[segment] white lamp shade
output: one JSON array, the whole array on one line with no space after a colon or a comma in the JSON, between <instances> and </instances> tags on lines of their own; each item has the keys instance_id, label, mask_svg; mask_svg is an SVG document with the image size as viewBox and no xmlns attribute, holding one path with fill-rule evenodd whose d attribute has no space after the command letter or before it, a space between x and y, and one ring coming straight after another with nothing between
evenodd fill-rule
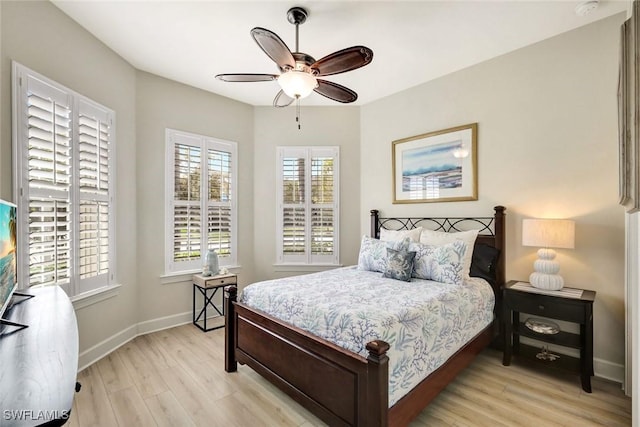
<instances>
[{"instance_id":1,"label":"white lamp shade","mask_svg":"<svg viewBox=\"0 0 640 427\"><path fill-rule=\"evenodd\" d=\"M307 72L292 70L282 74L278 78L278 82L285 93L292 98L304 98L311 94L311 93L317 86L317 81L315 77Z\"/></svg>"},{"instance_id":2,"label":"white lamp shade","mask_svg":"<svg viewBox=\"0 0 640 427\"><path fill-rule=\"evenodd\" d=\"M532 246L542 248L562 248L573 249L575 245L575 224L573 220L553 219L524 219L522 230L522 244L525 246Z\"/></svg>"}]
</instances>

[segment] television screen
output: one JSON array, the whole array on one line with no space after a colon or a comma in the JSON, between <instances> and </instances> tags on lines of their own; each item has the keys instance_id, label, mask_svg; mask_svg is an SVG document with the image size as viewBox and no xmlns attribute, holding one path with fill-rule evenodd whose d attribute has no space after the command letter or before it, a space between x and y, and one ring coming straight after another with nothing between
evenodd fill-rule
<instances>
[{"instance_id":1,"label":"television screen","mask_svg":"<svg viewBox=\"0 0 640 427\"><path fill-rule=\"evenodd\" d=\"M13 292L17 285L17 256L16 252L17 232L17 215L16 206L6 201L0 200L0 318L1 318L9 303Z\"/></svg>"}]
</instances>

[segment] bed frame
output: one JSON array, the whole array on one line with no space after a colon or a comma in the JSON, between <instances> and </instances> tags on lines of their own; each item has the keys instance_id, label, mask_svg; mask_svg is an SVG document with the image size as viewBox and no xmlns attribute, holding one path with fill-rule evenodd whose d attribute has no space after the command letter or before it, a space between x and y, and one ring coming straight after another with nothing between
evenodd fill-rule
<instances>
[{"instance_id":1,"label":"bed frame","mask_svg":"<svg viewBox=\"0 0 640 427\"><path fill-rule=\"evenodd\" d=\"M358 355L237 301L237 286L225 287L224 302L226 320L225 339L225 371L232 372L237 371L237 363L246 364L331 426L392 427L405 426L423 410L428 404L456 375L470 364L478 353L498 336L498 326L500 322L496 320L456 353L443 365L432 373L389 409L388 404L388 344L380 340L371 341L366 346L368 357ZM461 218L382 218L376 209L371 211L371 235L378 238L380 228L395 229L410 229L420 226L438 231L453 232L476 228L480 230L476 245L483 243L497 248L501 251L496 268L496 282L492 284L496 297L495 315L501 313L501 288L504 284L505 207L497 206L493 217Z\"/></svg>"}]
</instances>

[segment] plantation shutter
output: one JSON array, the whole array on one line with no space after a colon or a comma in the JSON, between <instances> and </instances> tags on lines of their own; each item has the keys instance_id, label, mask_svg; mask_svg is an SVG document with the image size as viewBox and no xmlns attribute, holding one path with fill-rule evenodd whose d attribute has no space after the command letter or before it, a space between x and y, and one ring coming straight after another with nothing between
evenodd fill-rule
<instances>
[{"instance_id":1,"label":"plantation shutter","mask_svg":"<svg viewBox=\"0 0 640 427\"><path fill-rule=\"evenodd\" d=\"M28 286L41 285L69 285L71 278L72 253L71 246L71 213L70 209L71 187L71 141L72 125L71 120L72 98L66 93L32 76L27 76L26 82L26 113L27 139L22 141L23 164L27 166L22 171L27 185L22 187L26 197L28 213Z\"/></svg>"},{"instance_id":2,"label":"plantation shutter","mask_svg":"<svg viewBox=\"0 0 640 427\"><path fill-rule=\"evenodd\" d=\"M219 261L224 262L223 258L227 258L231 256L232 252L232 243L231 239L232 233L232 198L236 196L232 194L232 186L233 182L232 171L232 153L216 149L207 148L207 157L208 187L207 210L207 243L208 249L214 249L219 257Z\"/></svg>"},{"instance_id":3,"label":"plantation shutter","mask_svg":"<svg viewBox=\"0 0 640 427\"><path fill-rule=\"evenodd\" d=\"M277 196L279 201L278 208L278 262L298 264L337 264L339 259L337 247L338 235L338 156L339 152L337 147L278 147L278 181Z\"/></svg>"},{"instance_id":4,"label":"plantation shutter","mask_svg":"<svg viewBox=\"0 0 640 427\"><path fill-rule=\"evenodd\" d=\"M173 237L173 263L197 263L201 257L201 205L200 201L201 185L201 169L202 151L198 139L184 136L175 145L174 153L173 188L173 213L174 217L172 233ZM175 267L179 270L184 268Z\"/></svg>"},{"instance_id":5,"label":"plantation shutter","mask_svg":"<svg viewBox=\"0 0 640 427\"><path fill-rule=\"evenodd\" d=\"M311 184L312 188L311 213L311 253L314 255L332 255L334 248L334 219L333 215L334 211L333 200L334 192L333 157L312 157L312 165Z\"/></svg>"},{"instance_id":6,"label":"plantation shutter","mask_svg":"<svg viewBox=\"0 0 640 427\"><path fill-rule=\"evenodd\" d=\"M236 151L235 144L217 140L198 135L167 129L167 159L170 171L167 186L170 211L168 211L167 272L201 270L202 260L207 249L213 249L218 253L220 265L232 266L236 263L235 236L235 219Z\"/></svg>"},{"instance_id":7,"label":"plantation shutter","mask_svg":"<svg viewBox=\"0 0 640 427\"><path fill-rule=\"evenodd\" d=\"M297 259L301 261L305 259L306 255L306 209L305 204L306 182L305 176L306 172L306 157L304 152L297 153L292 152L290 157L284 157L282 161L282 190L283 194L282 199L282 250L283 254L292 260Z\"/></svg>"},{"instance_id":8,"label":"plantation shutter","mask_svg":"<svg viewBox=\"0 0 640 427\"><path fill-rule=\"evenodd\" d=\"M13 62L13 115L15 126L13 143L16 178L16 203L18 207L18 247L26 248L18 252L18 269L22 287L55 285L62 286L71 297L111 284L114 271L113 204L111 182L113 174L114 112L18 64Z\"/></svg>"},{"instance_id":9,"label":"plantation shutter","mask_svg":"<svg viewBox=\"0 0 640 427\"><path fill-rule=\"evenodd\" d=\"M110 245L111 225L109 213L110 195L110 164L112 129L110 114L106 109L81 99L79 106L77 157L78 191L78 243L79 247L78 264L81 291L85 292L107 284L108 280L110 260L112 252Z\"/></svg>"}]
</instances>

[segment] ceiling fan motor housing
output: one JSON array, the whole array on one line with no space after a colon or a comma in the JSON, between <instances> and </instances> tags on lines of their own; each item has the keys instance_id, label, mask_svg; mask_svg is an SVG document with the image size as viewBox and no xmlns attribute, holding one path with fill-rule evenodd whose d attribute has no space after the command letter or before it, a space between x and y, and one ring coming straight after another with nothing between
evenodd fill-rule
<instances>
[{"instance_id":1,"label":"ceiling fan motor housing","mask_svg":"<svg viewBox=\"0 0 640 427\"><path fill-rule=\"evenodd\" d=\"M308 16L308 12L304 8L300 7L294 7L289 9L287 13L287 18L289 23L296 25L301 24L305 22Z\"/></svg>"}]
</instances>

